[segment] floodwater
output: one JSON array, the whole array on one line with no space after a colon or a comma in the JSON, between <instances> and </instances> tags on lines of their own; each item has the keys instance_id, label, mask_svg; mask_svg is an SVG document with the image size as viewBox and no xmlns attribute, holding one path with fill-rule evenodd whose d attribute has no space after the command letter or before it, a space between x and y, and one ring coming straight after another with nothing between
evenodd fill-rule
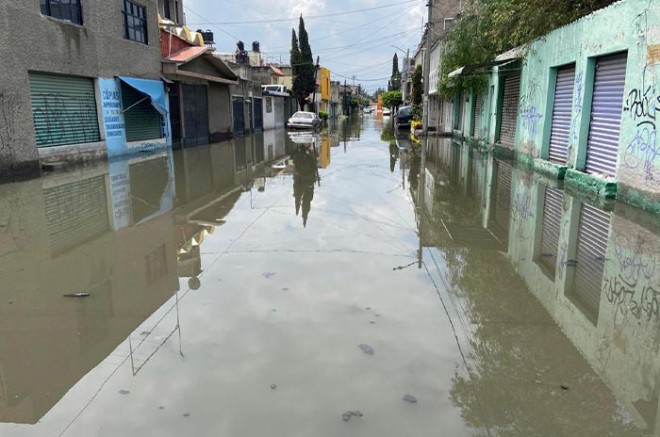
<instances>
[{"instance_id":1,"label":"floodwater","mask_svg":"<svg viewBox=\"0 0 660 437\"><path fill-rule=\"evenodd\" d=\"M660 435L660 236L657 219L625 206L574 197L557 184L500 159L442 139L431 139L425 152L405 138L394 139L383 120L368 116L340 126L331 135L288 137L284 131L272 131L224 143L118 161L0 187L0 435L6 437L57 436L629 436Z\"/></svg>"}]
</instances>

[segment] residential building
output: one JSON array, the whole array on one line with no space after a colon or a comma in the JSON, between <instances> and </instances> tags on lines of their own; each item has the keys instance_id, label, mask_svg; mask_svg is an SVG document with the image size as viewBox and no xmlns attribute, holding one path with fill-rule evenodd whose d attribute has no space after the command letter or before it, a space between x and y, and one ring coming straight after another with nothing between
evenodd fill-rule
<instances>
[{"instance_id":1,"label":"residential building","mask_svg":"<svg viewBox=\"0 0 660 437\"><path fill-rule=\"evenodd\" d=\"M171 138L168 114L169 105L160 76L160 60L157 3L134 0L113 1L89 0L84 2L73 0L65 3L46 0L40 2L20 2L0 0L0 8L6 17L4 31L6 35L23 35L19 45L6 37L0 47L0 54L5 61L0 66L3 83L0 87L0 112L5 121L0 126L0 176L39 173L40 162L84 161L169 147Z\"/></svg>"},{"instance_id":2,"label":"residential building","mask_svg":"<svg viewBox=\"0 0 660 437\"><path fill-rule=\"evenodd\" d=\"M466 105L460 113L463 122L455 125L457 136L490 146L558 179L565 179L565 185L601 197L614 197L660 215L660 162L655 115L660 99L660 37L653 24L660 21L660 4L634 0L623 0L554 31L531 43L527 50L516 49L498 56L492 64L477 66L466 66L451 74L472 74L476 69L490 76L488 86L483 92L460 97L458 101Z\"/></svg>"}]
</instances>

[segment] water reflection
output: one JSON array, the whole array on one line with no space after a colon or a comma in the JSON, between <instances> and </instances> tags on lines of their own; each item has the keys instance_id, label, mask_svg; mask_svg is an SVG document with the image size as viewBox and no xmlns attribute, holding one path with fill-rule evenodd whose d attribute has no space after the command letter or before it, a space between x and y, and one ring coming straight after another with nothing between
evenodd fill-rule
<instances>
[{"instance_id":1,"label":"water reflection","mask_svg":"<svg viewBox=\"0 0 660 437\"><path fill-rule=\"evenodd\" d=\"M446 140L432 140L427 149L424 189L413 197L424 208L420 218L420 236L426 262L440 282L447 284L450 292L445 298L455 310L456 323L467 332L466 373L457 372L450 395L471 427L499 435L536 435L540 428L548 435L657 435L660 431L658 394L660 390L660 317L658 301L660 286L660 245L657 219L623 205L598 204L566 194L556 183L520 169L507 162Z\"/></svg>"},{"instance_id":2,"label":"water reflection","mask_svg":"<svg viewBox=\"0 0 660 437\"><path fill-rule=\"evenodd\" d=\"M315 135L300 134L296 135L292 135L291 139L295 145L291 153L293 164L293 194L295 201L295 211L297 216L301 212L304 227L306 227L311 205L314 195L314 187L317 182L320 186L320 179L317 160L323 156L319 157L317 151L317 146L319 138Z\"/></svg>"},{"instance_id":3,"label":"water reflection","mask_svg":"<svg viewBox=\"0 0 660 437\"><path fill-rule=\"evenodd\" d=\"M178 306L178 289L198 290L201 285L202 261L201 248L207 236L216 232L241 196L253 190L263 192L267 178L278 173L273 164L286 157L286 149L297 150L280 131L223 143L154 154L109 163L15 184L0 185L0 275L3 279L0 316L0 422L36 424L81 377L101 363L130 364L135 376L173 335L178 337L178 353L183 355ZM316 173L316 155L300 152L293 154L304 220L309 213ZM162 312L156 324L141 326L149 317Z\"/></svg>"}]
</instances>

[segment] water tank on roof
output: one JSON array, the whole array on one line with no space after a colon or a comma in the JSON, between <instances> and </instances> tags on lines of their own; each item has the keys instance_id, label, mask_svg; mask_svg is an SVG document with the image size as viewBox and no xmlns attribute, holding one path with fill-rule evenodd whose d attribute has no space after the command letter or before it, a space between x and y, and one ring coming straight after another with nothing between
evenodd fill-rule
<instances>
[{"instance_id":1,"label":"water tank on roof","mask_svg":"<svg viewBox=\"0 0 660 437\"><path fill-rule=\"evenodd\" d=\"M245 50L244 45L244 43L243 42L239 40L237 43L237 47L238 51L243 51Z\"/></svg>"},{"instance_id":2,"label":"water tank on roof","mask_svg":"<svg viewBox=\"0 0 660 437\"><path fill-rule=\"evenodd\" d=\"M260 52L260 43L257 41L253 41L252 46L252 51L257 53Z\"/></svg>"},{"instance_id":3,"label":"water tank on roof","mask_svg":"<svg viewBox=\"0 0 660 437\"><path fill-rule=\"evenodd\" d=\"M205 30L207 31L197 30L197 32L201 33L204 41L205 45L209 46L213 46L214 44L214 33L209 29Z\"/></svg>"}]
</instances>

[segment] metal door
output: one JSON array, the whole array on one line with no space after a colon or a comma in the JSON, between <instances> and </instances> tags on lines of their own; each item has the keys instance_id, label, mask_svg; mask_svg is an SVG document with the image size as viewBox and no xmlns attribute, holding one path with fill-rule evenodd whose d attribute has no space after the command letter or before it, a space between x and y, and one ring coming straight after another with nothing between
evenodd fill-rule
<instances>
[{"instance_id":1,"label":"metal door","mask_svg":"<svg viewBox=\"0 0 660 437\"><path fill-rule=\"evenodd\" d=\"M244 135L245 131L244 105L244 99L241 97L233 97L232 102L233 106L234 134L236 136Z\"/></svg>"},{"instance_id":2,"label":"metal door","mask_svg":"<svg viewBox=\"0 0 660 437\"><path fill-rule=\"evenodd\" d=\"M588 318L595 323L598 318L599 307L608 237L610 218L610 213L598 209L583 203L580 215L575 269L573 285L573 298L577 301L578 305Z\"/></svg>"},{"instance_id":3,"label":"metal door","mask_svg":"<svg viewBox=\"0 0 660 437\"><path fill-rule=\"evenodd\" d=\"M209 143L209 126L207 90L205 85L198 85L182 84L183 103L184 111L184 134L183 145L200 145Z\"/></svg>"},{"instance_id":4,"label":"metal door","mask_svg":"<svg viewBox=\"0 0 660 437\"><path fill-rule=\"evenodd\" d=\"M627 53L603 57L598 59L596 65L590 123L586 157L586 172L592 174L597 173L615 177L618 152L621 119L626 71Z\"/></svg>"},{"instance_id":5,"label":"metal door","mask_svg":"<svg viewBox=\"0 0 660 437\"><path fill-rule=\"evenodd\" d=\"M514 74L505 77L504 82L503 96L502 103L499 142L504 145L513 147L515 139L520 93L520 74Z\"/></svg>"},{"instance_id":6,"label":"metal door","mask_svg":"<svg viewBox=\"0 0 660 437\"><path fill-rule=\"evenodd\" d=\"M128 85L122 81L121 86L121 97L124 119L126 141L129 142L157 139L163 137L163 123L161 115L151 104L148 96Z\"/></svg>"},{"instance_id":7,"label":"metal door","mask_svg":"<svg viewBox=\"0 0 660 437\"><path fill-rule=\"evenodd\" d=\"M561 219L563 208L563 193L557 189L545 188L543 212L542 229L540 249L539 262L550 274L551 278L555 277L557 261Z\"/></svg>"},{"instance_id":8,"label":"metal door","mask_svg":"<svg viewBox=\"0 0 660 437\"><path fill-rule=\"evenodd\" d=\"M549 150L549 160L558 163L565 164L567 159L569 139L572 119L573 93L575 77L575 64L557 69L557 73L555 89Z\"/></svg>"},{"instance_id":9,"label":"metal door","mask_svg":"<svg viewBox=\"0 0 660 437\"><path fill-rule=\"evenodd\" d=\"M263 102L262 98L254 98L254 127L255 131L259 131L263 130Z\"/></svg>"},{"instance_id":10,"label":"metal door","mask_svg":"<svg viewBox=\"0 0 660 437\"><path fill-rule=\"evenodd\" d=\"M93 79L79 77L45 74L29 73L29 84L35 133L36 147L52 146L100 141L100 137L94 83Z\"/></svg>"},{"instance_id":11,"label":"metal door","mask_svg":"<svg viewBox=\"0 0 660 437\"><path fill-rule=\"evenodd\" d=\"M480 127L481 115L483 111L483 106L484 102L483 97L481 94L476 97L475 101L474 112L473 110L472 131L471 136L475 138L480 138Z\"/></svg>"}]
</instances>

